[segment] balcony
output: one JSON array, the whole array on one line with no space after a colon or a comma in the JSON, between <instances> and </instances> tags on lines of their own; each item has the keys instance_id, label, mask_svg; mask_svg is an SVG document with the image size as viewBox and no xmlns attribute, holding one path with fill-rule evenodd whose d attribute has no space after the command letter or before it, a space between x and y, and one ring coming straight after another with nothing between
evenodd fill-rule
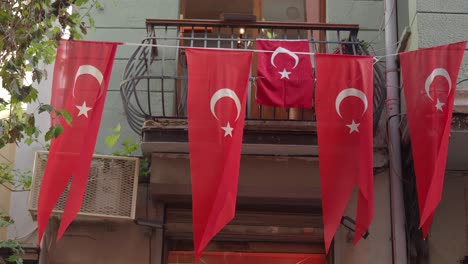
<instances>
[{"instance_id":1,"label":"balcony","mask_svg":"<svg viewBox=\"0 0 468 264\"><path fill-rule=\"evenodd\" d=\"M265 22L250 22L207 20L174 20L146 19L146 25L148 34L130 58L124 72L121 88L121 95L129 124L135 132L142 135L142 151L147 154L152 153L188 153L187 114L186 106L187 88L187 66L184 47L226 48L239 49L254 49L256 38L281 39L308 39L312 52L358 54L369 54L357 37L359 26L353 25ZM312 109L300 109L267 107L256 104L255 98L256 90L256 56L254 56L249 85L242 154L266 155L317 156L317 144L315 114ZM377 63L375 67L374 116L374 128L376 128L383 109L385 97L383 69Z\"/></svg>"}]
</instances>

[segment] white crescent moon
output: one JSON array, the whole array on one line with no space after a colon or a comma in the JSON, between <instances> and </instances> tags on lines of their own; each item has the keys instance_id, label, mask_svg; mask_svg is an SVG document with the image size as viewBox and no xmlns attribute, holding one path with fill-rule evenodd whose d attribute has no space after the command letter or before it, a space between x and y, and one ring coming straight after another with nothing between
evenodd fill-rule
<instances>
[{"instance_id":1,"label":"white crescent moon","mask_svg":"<svg viewBox=\"0 0 468 264\"><path fill-rule=\"evenodd\" d=\"M427 78L425 84L425 89L427 96L432 100L430 101L434 101L430 94L430 87L435 78L435 77L440 76L444 77L448 82L449 86L449 93L448 91L449 95L452 87L452 82L449 74L446 69L442 68L435 68L432 72Z\"/></svg>"},{"instance_id":2,"label":"white crescent moon","mask_svg":"<svg viewBox=\"0 0 468 264\"><path fill-rule=\"evenodd\" d=\"M99 83L101 87L97 98L100 98L102 94L102 87L103 75L101 71L95 67L91 65L81 65L78 69L75 76L74 84L72 92L74 98L75 96L75 85L77 80L79 76L86 74L92 75Z\"/></svg>"},{"instance_id":3,"label":"white crescent moon","mask_svg":"<svg viewBox=\"0 0 468 264\"><path fill-rule=\"evenodd\" d=\"M295 59L295 64L293 68L292 69L296 68L299 62L299 56L289 50L282 47L278 47L273 53L272 57L271 58L271 63L275 68L277 67L274 62L275 57L279 54L282 53L288 54L290 56Z\"/></svg>"},{"instance_id":4,"label":"white crescent moon","mask_svg":"<svg viewBox=\"0 0 468 264\"><path fill-rule=\"evenodd\" d=\"M364 105L364 109L362 114L363 116L368 107L368 101L366 95L360 90L353 88L347 88L340 92L336 98L335 104L336 110L336 111L341 118L342 118L342 116L340 110L340 105L343 100L348 97L353 96L358 98L362 101Z\"/></svg>"},{"instance_id":5,"label":"white crescent moon","mask_svg":"<svg viewBox=\"0 0 468 264\"><path fill-rule=\"evenodd\" d=\"M238 97L234 91L228 88L222 88L215 92L211 98L210 105L211 112L216 119L218 119L218 118L214 110L215 110L215 106L218 101L222 98L227 97L231 98L235 103L237 110L236 122L238 118L239 118L241 109L241 105L240 101Z\"/></svg>"}]
</instances>

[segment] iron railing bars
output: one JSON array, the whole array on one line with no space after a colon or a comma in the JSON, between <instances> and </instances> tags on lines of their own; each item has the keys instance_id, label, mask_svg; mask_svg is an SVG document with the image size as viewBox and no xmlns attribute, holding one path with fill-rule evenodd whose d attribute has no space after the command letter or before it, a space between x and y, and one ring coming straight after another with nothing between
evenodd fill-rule
<instances>
[{"instance_id":1,"label":"iron railing bars","mask_svg":"<svg viewBox=\"0 0 468 264\"><path fill-rule=\"evenodd\" d=\"M332 51L328 45L338 45L341 54L341 45L352 45L354 54L356 54L358 25L306 23L254 22L244 22L208 20L180 20L146 19L148 35L141 44L160 44L160 47L144 46L137 47L126 65L121 86L121 94L124 107L130 127L137 133L141 133L142 124L145 120L153 118L186 118L187 81L187 67L184 47L203 47L253 49L257 39L262 38L287 39L291 38L302 39L307 39L311 47L311 52L318 52L320 47L326 51ZM278 119L277 113L281 113L280 120L291 120L292 109L280 109L269 106L267 111L261 106L257 106L255 116L251 113L255 95L252 91L256 85L257 77L252 75L249 79L248 102L246 114L246 119ZM301 108L294 119L306 120L306 111ZM328 39L330 32L336 32L337 40ZM323 34L323 39L316 39L313 34ZM344 32L350 34L345 38L341 39ZM155 97L160 106L153 101ZM245 28L241 35L240 28ZM159 83L160 87L153 85ZM158 72L151 70L156 68Z\"/></svg>"}]
</instances>

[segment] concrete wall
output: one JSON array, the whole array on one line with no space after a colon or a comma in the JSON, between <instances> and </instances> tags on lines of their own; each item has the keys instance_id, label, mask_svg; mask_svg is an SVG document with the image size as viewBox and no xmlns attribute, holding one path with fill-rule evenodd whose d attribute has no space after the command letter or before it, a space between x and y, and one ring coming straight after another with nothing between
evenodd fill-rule
<instances>
[{"instance_id":1,"label":"concrete wall","mask_svg":"<svg viewBox=\"0 0 468 264\"><path fill-rule=\"evenodd\" d=\"M383 16L384 12L384 2L380 0L375 1L369 0L326 0L327 23L350 24L359 24L360 28L358 38L369 43L371 47L370 50L371 54L382 55L385 53L384 44L385 37ZM336 33L328 35L328 39L336 39Z\"/></svg>"},{"instance_id":2,"label":"concrete wall","mask_svg":"<svg viewBox=\"0 0 468 264\"><path fill-rule=\"evenodd\" d=\"M146 263L148 259L148 230L130 224L104 223L86 224L79 222L72 225L57 247L54 263L110 263L109 258L114 263ZM96 30L90 30L85 39L89 40L139 42L146 36L145 18L178 18L178 1L164 0L144 0L136 2L129 0L114 0L112 1L103 1L104 11L96 11L92 14L96 21ZM354 251L350 251L350 244L344 239L345 231L340 229L337 235L337 259L342 259L336 263L360 263L365 260L380 259L390 260L391 247L389 225L387 173L376 177L376 214L369 239L362 241ZM331 23L357 23L361 24L360 38L371 42L377 54L383 53L383 32L381 28L383 1L358 1L328 0L327 5L327 21ZM100 153L112 152L105 145L104 140L110 133L110 129L120 123L122 127L122 139L131 138L138 142L138 136L131 131L127 125L120 97L119 86L124 68L135 47L129 46L120 46L117 55L111 79L96 149ZM19 193L12 197L10 213L17 223L10 231L11 238L26 236L35 230L35 224L27 211L27 193ZM38 144L31 147L20 146L17 152L17 168L31 169L34 151L42 148ZM295 187L296 182L283 178L284 182L272 182L267 178L251 178L250 187L264 186L265 182L285 187ZM40 85L44 88L39 94L41 101L46 102L50 100L51 78ZM309 177L308 181L311 187L319 187L318 177ZM48 117L44 115L37 119L43 127L48 125ZM166 170L171 180L178 180L173 170ZM69 250L80 248L80 259L76 258L76 252ZM349 209L350 216L355 212L352 202ZM284 167L284 169L301 169L296 167ZM283 165L289 163L282 160ZM52 76L51 69L48 76ZM31 109L36 108L32 104ZM308 168L310 164L303 167ZM354 261L349 262L348 258Z\"/></svg>"},{"instance_id":3,"label":"concrete wall","mask_svg":"<svg viewBox=\"0 0 468 264\"><path fill-rule=\"evenodd\" d=\"M436 211L428 239L430 256L430 263L434 264L443 263L459 263L468 253L467 234L467 219L468 205L467 201L468 193L468 182L467 171L462 172L450 172L446 173L442 200Z\"/></svg>"},{"instance_id":4,"label":"concrete wall","mask_svg":"<svg viewBox=\"0 0 468 264\"><path fill-rule=\"evenodd\" d=\"M302 190L306 189L308 193L301 198L320 199L320 187L318 169L318 161L312 159L263 157L243 156L241 162L241 166L239 178L239 185L238 204L242 205L241 201L244 195L248 195L247 188L256 189L259 197L263 195L267 197L300 198ZM335 248L334 256L335 264L374 263L392 263L392 257L389 184L389 171L385 170L375 175L374 180L375 209L373 222L369 229L370 234L367 239L362 239L355 248L352 244L353 235L345 227L340 226L335 236L334 244ZM154 154L152 160L152 173L151 182L157 184L190 185L189 161L187 155L163 154ZM353 195L344 214L354 219L357 205L357 195ZM379 165L385 161L377 158ZM257 170L260 166L263 170ZM311 173L303 173L307 170Z\"/></svg>"},{"instance_id":5,"label":"concrete wall","mask_svg":"<svg viewBox=\"0 0 468 264\"><path fill-rule=\"evenodd\" d=\"M467 31L468 25L468 2L463 0L410 0L401 2L404 6L399 12L399 27L408 26L411 30L411 35L409 40L408 51L460 41L468 39ZM467 209L466 194L466 177L459 173L450 172L446 175L442 200L436 211L428 238L430 263L458 263L468 252L466 222ZM466 145L466 139L464 139L464 132L452 132L450 149L447 163L448 169L466 169L466 148L460 147ZM459 81L468 78L468 53L465 52L464 58L458 79ZM468 82L457 85L457 89L466 89ZM406 8L408 12L401 12Z\"/></svg>"},{"instance_id":6,"label":"concrete wall","mask_svg":"<svg viewBox=\"0 0 468 264\"><path fill-rule=\"evenodd\" d=\"M146 36L146 29L145 20L148 18L175 19L179 17L179 1L167 0L142 0L137 2L130 0L114 0L112 1L102 1L103 11L95 11L91 14L95 20L95 29L90 29L85 37L86 40L109 41L140 43ZM106 146L104 139L112 133L111 129L120 123L122 125L121 136L119 142L129 138L133 139L136 143L140 141L139 135L131 131L127 122L122 104L120 92L120 84L125 67L130 57L136 49L136 46L132 46L120 45L117 51L115 62L110 82L101 124L96 146L96 152L106 154L113 151ZM153 105L156 105L160 98L154 98ZM175 55L175 48L173 52Z\"/></svg>"},{"instance_id":7,"label":"concrete wall","mask_svg":"<svg viewBox=\"0 0 468 264\"><path fill-rule=\"evenodd\" d=\"M112 222L83 222L75 221L69 228L64 236L59 242L50 254L50 264L79 264L84 263L105 264L150 263L157 263L155 262L150 262L150 247L151 229L138 226L131 222L124 223Z\"/></svg>"},{"instance_id":8,"label":"concrete wall","mask_svg":"<svg viewBox=\"0 0 468 264\"><path fill-rule=\"evenodd\" d=\"M466 28L468 28L468 2L463 0L453 0L449 1L439 0L408 0L408 14L409 18L404 17L406 13L401 13L402 18L398 23L408 23L412 33L410 39L409 46L409 50L434 46L460 41L468 39ZM468 78L468 53L465 53L464 58L459 76L459 81ZM468 87L468 83L463 83L458 88Z\"/></svg>"},{"instance_id":9,"label":"concrete wall","mask_svg":"<svg viewBox=\"0 0 468 264\"><path fill-rule=\"evenodd\" d=\"M162 18L176 18L178 14L178 5L175 1L163 0L148 0L136 2L127 0L116 0L112 1L102 1L104 11L95 11L91 14L95 18L96 30L90 29L85 40L114 41L138 43L146 36L145 19L157 17ZM135 142L139 142L139 136L131 131L128 126L122 105L120 94L119 85L122 80L123 71L127 61L136 47L126 46L119 46L112 74L97 142L95 152L100 153L109 153L113 151L105 145L105 138L112 133L111 129L120 123L122 126L121 141L131 137ZM11 207L11 215L17 224L10 229L9 236L13 238L26 234L35 228L35 224L27 211L27 201L28 193L17 193L12 196ZM28 146L21 144L17 152L17 161L16 165L17 169L31 170L35 151L44 149L41 145L35 144ZM39 87L39 101L44 102L50 102L50 96L53 72L53 65L48 65L47 69L49 78L41 83ZM35 118L42 131L47 131L49 124L49 117L44 113ZM33 104L27 107L31 111L37 108L37 105Z\"/></svg>"},{"instance_id":10,"label":"concrete wall","mask_svg":"<svg viewBox=\"0 0 468 264\"><path fill-rule=\"evenodd\" d=\"M104 11L94 11L92 14L95 20L96 30L89 30L85 40L114 41L138 43L146 36L145 23L145 18L178 18L178 2L167 0L147 0L138 2L127 0L115 0L111 1L102 1ZM132 137L135 142L139 142L139 136L130 131L123 111L119 88L122 78L123 70L128 59L136 47L126 46L120 46L117 53L103 115L95 151L99 153L109 153L113 151L105 146L105 138L112 133L111 129L120 123L122 126L121 141ZM28 237L36 230L36 224L32 219L27 209L28 192L13 193L11 199L10 215L14 220L16 224L9 228L8 234L9 238ZM43 146L39 144L28 146L21 143L16 152L16 168L31 171L34 159L34 151L43 150ZM39 87L39 102L50 102L53 71L53 65L48 65L47 69L49 78L41 83ZM50 123L48 115L44 113L35 117L41 131L47 131ZM30 112L37 108L36 103L28 106Z\"/></svg>"},{"instance_id":11,"label":"concrete wall","mask_svg":"<svg viewBox=\"0 0 468 264\"><path fill-rule=\"evenodd\" d=\"M6 163L13 164L15 160L15 155L16 145L14 144L9 144L4 147L5 148L0 149L0 163ZM10 201L11 193L8 189L1 185L0 186L0 211L9 212L10 206ZM6 228L0 228L0 241L6 239L7 232Z\"/></svg>"},{"instance_id":12,"label":"concrete wall","mask_svg":"<svg viewBox=\"0 0 468 264\"><path fill-rule=\"evenodd\" d=\"M391 225L389 183L389 171L386 170L374 176L374 218L369 229L369 235L367 239L361 239L359 243L354 247L352 246L354 234L344 227L340 226L335 236L334 242L334 255L336 264L371 263L388 264L392 263ZM354 219L357 205L357 193L355 193L348 205L344 214ZM448 262L437 262L440 263L450 263Z\"/></svg>"},{"instance_id":13,"label":"concrete wall","mask_svg":"<svg viewBox=\"0 0 468 264\"><path fill-rule=\"evenodd\" d=\"M150 249L154 250L157 246L154 230L148 227L140 226L129 220L96 219L86 218L79 216L75 220L69 227L61 240L55 243L55 235L59 224L58 219L54 218L49 222L49 227L45 234L44 240L47 246L42 249L40 263L55 264L67 264L90 263L97 264L156 263L154 252L150 254ZM151 221L154 211L150 201L146 197L146 185L139 185L138 194L138 199L136 211L136 218Z\"/></svg>"},{"instance_id":14,"label":"concrete wall","mask_svg":"<svg viewBox=\"0 0 468 264\"><path fill-rule=\"evenodd\" d=\"M270 197L284 197L299 199L320 199L320 186L318 174L318 163L317 159L311 158L306 158L254 156L248 156L244 155L241 159L241 166L239 174L239 195L240 197L245 189L246 196L250 196L250 190L255 190L259 196ZM191 181L190 172L189 156L185 154L153 154L152 160L151 183L190 186Z\"/></svg>"},{"instance_id":15,"label":"concrete wall","mask_svg":"<svg viewBox=\"0 0 468 264\"><path fill-rule=\"evenodd\" d=\"M12 194L11 198L10 215L16 223L8 229L8 237L13 239L20 238L24 238L26 242L33 246L37 245L37 241L33 238L37 225L33 220L28 210L28 200L29 192L18 192ZM19 144L16 150L16 155L15 168L22 171L32 171L35 152L44 149L42 144L45 142L41 142L41 144L35 143L29 146L23 143ZM39 89L38 100L41 102L50 102L51 91L53 71L53 64L45 67L49 77L41 82ZM41 131L47 131L50 125L50 117L46 112L35 116L36 123ZM27 110L32 113L38 106L36 103L28 105Z\"/></svg>"}]
</instances>

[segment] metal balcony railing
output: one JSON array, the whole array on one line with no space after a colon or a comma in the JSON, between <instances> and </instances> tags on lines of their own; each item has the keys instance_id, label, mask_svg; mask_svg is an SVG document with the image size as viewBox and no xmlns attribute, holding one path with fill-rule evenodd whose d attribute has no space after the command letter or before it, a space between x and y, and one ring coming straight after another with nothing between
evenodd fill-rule
<instances>
[{"instance_id":1,"label":"metal balcony railing","mask_svg":"<svg viewBox=\"0 0 468 264\"><path fill-rule=\"evenodd\" d=\"M239 49L255 49L256 38L281 39L306 39L310 42L311 52L359 54L368 54L356 37L359 29L358 25L264 22L240 22L209 20L176 20L146 19L148 35L141 43L130 58L125 69L121 86L121 94L128 121L132 129L137 133L141 133L142 126L145 120L157 118L186 118L187 74L187 66L184 47L228 48ZM247 120L298 120L315 121L315 115L311 109L284 109L260 106L255 103L256 75L256 63L254 59L250 78L246 116ZM374 91L374 109L378 112L377 121L374 117L374 125L376 125L384 103L385 91ZM375 81L383 81L383 73L376 75Z\"/></svg>"}]
</instances>

